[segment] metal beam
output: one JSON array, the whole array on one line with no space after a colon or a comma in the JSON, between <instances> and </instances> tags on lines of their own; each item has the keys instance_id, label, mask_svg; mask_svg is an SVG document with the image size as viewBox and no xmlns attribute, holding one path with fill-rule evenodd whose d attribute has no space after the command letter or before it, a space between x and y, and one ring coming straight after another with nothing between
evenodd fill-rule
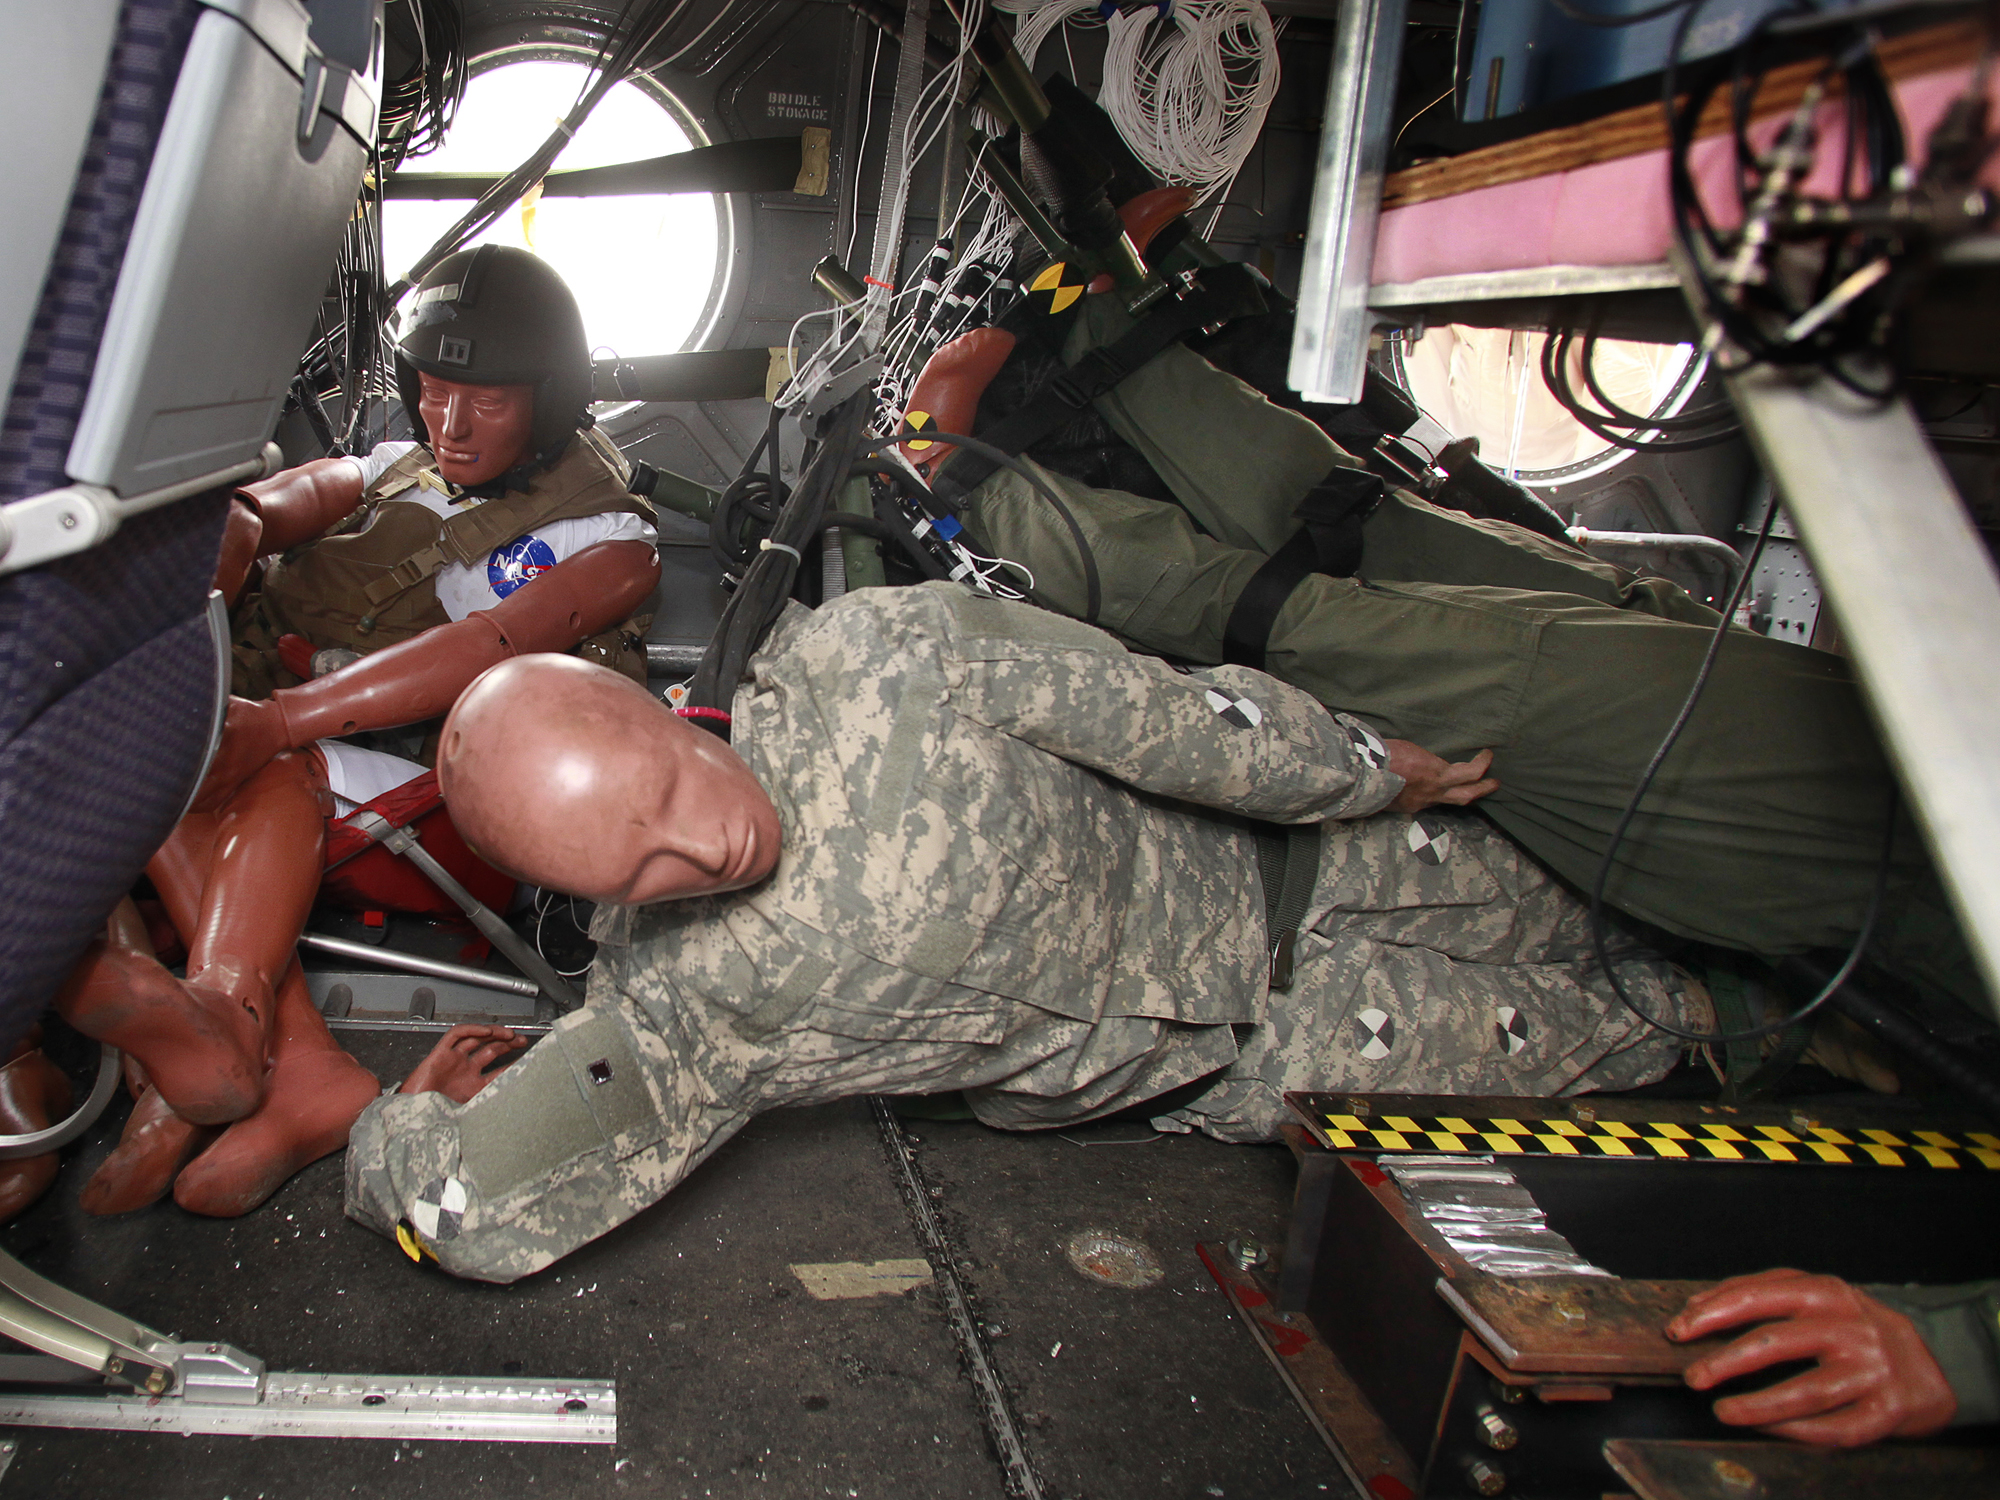
<instances>
[{"instance_id":1,"label":"metal beam","mask_svg":"<svg viewBox=\"0 0 2000 1500\"><path fill-rule=\"evenodd\" d=\"M1369 305L1370 284L1405 22L1406 0L1349 0L1338 14L1288 379L1308 400L1351 405L1360 399L1373 320Z\"/></svg>"},{"instance_id":2,"label":"metal beam","mask_svg":"<svg viewBox=\"0 0 2000 1500\"><path fill-rule=\"evenodd\" d=\"M1808 552L1922 828L1995 1006L2000 1011L2000 795L1994 747L2000 746L2000 574L1906 400L1871 403L1822 376L1759 366L1725 379L1746 429Z\"/></svg>"},{"instance_id":3,"label":"metal beam","mask_svg":"<svg viewBox=\"0 0 2000 1500\"><path fill-rule=\"evenodd\" d=\"M252 1401L197 1399L176 1394L154 1399L72 1393L0 1394L0 1425L273 1437L329 1437L592 1444L614 1444L617 1434L615 1382L599 1380L493 1379L264 1372L260 1394Z\"/></svg>"}]
</instances>

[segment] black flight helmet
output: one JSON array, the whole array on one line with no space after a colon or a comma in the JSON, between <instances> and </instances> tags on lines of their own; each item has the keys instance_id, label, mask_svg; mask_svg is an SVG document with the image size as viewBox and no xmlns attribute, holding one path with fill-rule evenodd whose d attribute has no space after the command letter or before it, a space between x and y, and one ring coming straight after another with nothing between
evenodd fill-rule
<instances>
[{"instance_id":1,"label":"black flight helmet","mask_svg":"<svg viewBox=\"0 0 2000 1500\"><path fill-rule=\"evenodd\" d=\"M532 384L535 388L532 446L537 460L551 463L575 431L588 425L593 369L576 299L557 273L538 256L519 248L487 245L452 253L431 270L410 295L395 352L398 390L418 440L429 442L428 430L419 412L419 372L460 383L478 385Z\"/></svg>"}]
</instances>

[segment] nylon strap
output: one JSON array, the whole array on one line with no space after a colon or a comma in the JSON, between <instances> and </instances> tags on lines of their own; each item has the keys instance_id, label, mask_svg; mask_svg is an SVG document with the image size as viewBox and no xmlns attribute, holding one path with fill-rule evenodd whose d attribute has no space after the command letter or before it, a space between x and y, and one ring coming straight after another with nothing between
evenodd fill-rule
<instances>
[{"instance_id":1,"label":"nylon strap","mask_svg":"<svg viewBox=\"0 0 2000 1500\"><path fill-rule=\"evenodd\" d=\"M1270 947L1269 988L1274 991L1288 990L1294 974L1296 939L1307 911L1317 878L1321 849L1321 825L1276 825L1260 822L1255 828L1259 869L1264 894Z\"/></svg>"},{"instance_id":2,"label":"nylon strap","mask_svg":"<svg viewBox=\"0 0 2000 1500\"><path fill-rule=\"evenodd\" d=\"M1362 526L1387 490L1382 478L1368 471L1341 464L1309 492L1294 514L1302 523L1300 529L1259 567L1239 596L1225 625L1224 660L1262 670L1270 634L1281 607L1306 577L1316 572L1338 577L1352 576L1360 564L1363 542Z\"/></svg>"},{"instance_id":3,"label":"nylon strap","mask_svg":"<svg viewBox=\"0 0 2000 1500\"><path fill-rule=\"evenodd\" d=\"M1048 378L1012 413L977 436L1009 456L1017 455L1070 422L1098 396L1106 393L1182 337L1202 328L1266 309L1260 281L1246 265L1231 263L1203 271L1197 291L1146 314L1132 329L1112 343L1087 353L1075 364ZM1002 467L998 462L960 449L932 489L935 496L951 506Z\"/></svg>"}]
</instances>

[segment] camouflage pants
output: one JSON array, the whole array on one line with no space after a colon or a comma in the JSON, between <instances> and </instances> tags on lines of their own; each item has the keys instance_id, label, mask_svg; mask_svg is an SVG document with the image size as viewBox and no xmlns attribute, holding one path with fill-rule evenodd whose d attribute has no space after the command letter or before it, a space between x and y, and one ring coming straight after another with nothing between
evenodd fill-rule
<instances>
[{"instance_id":1,"label":"camouflage pants","mask_svg":"<svg viewBox=\"0 0 2000 1500\"><path fill-rule=\"evenodd\" d=\"M1638 1085L1667 1071L1679 1046L1621 1010L1591 957L1579 902L1479 817L1428 812L1330 824L1290 990L1270 995L1261 1024L1196 1025L1130 1015L1084 1023L997 995L987 999L1003 1021L991 1042L884 1033L833 1003L807 1005L781 1033L751 1045L733 1024L738 1013L653 984L623 995L607 986L464 1107L433 1093L385 1096L361 1115L347 1159L347 1212L463 1276L505 1282L535 1272L654 1204L760 1110L864 1094L965 1091L979 1119L1002 1128L1043 1129L1111 1113L1215 1073L1215 1085L1159 1125L1241 1142L1273 1139L1288 1088L1542 1096ZM1619 977L1646 1010L1681 1024L1707 1025L1704 1008L1672 967L1624 942Z\"/></svg>"}]
</instances>

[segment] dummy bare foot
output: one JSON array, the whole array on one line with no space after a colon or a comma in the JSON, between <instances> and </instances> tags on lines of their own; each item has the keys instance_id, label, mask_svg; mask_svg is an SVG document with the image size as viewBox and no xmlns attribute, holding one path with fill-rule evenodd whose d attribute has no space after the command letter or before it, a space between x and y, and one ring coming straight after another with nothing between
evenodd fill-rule
<instances>
[{"instance_id":1,"label":"dummy bare foot","mask_svg":"<svg viewBox=\"0 0 2000 1500\"><path fill-rule=\"evenodd\" d=\"M0 1072L0 1131L20 1135L41 1130L70 1111L73 1100L69 1082L35 1045L24 1043ZM37 1200L54 1181L60 1164L57 1151L0 1163L0 1224L11 1220Z\"/></svg>"},{"instance_id":2,"label":"dummy bare foot","mask_svg":"<svg viewBox=\"0 0 2000 1500\"><path fill-rule=\"evenodd\" d=\"M133 1212L165 1197L185 1163L217 1136L218 1128L193 1124L176 1115L156 1089L148 1088L136 1103L122 1133L120 1143L87 1183L80 1198L83 1209L93 1215L106 1216Z\"/></svg>"},{"instance_id":3,"label":"dummy bare foot","mask_svg":"<svg viewBox=\"0 0 2000 1500\"><path fill-rule=\"evenodd\" d=\"M255 1113L229 1127L218 1141L178 1175L174 1193L176 1202L189 1211L215 1217L236 1217L258 1206L292 1175L321 1157L344 1148L354 1121L379 1092L378 1080L343 1050L296 1049L281 1054L270 1072L266 1102Z\"/></svg>"},{"instance_id":4,"label":"dummy bare foot","mask_svg":"<svg viewBox=\"0 0 2000 1500\"><path fill-rule=\"evenodd\" d=\"M55 1007L77 1030L135 1056L166 1100L184 1119L201 1124L225 1123L249 1115L261 1097L268 998L262 1017L235 997L205 983L179 981L154 958L137 952L99 946L74 970Z\"/></svg>"}]
</instances>

